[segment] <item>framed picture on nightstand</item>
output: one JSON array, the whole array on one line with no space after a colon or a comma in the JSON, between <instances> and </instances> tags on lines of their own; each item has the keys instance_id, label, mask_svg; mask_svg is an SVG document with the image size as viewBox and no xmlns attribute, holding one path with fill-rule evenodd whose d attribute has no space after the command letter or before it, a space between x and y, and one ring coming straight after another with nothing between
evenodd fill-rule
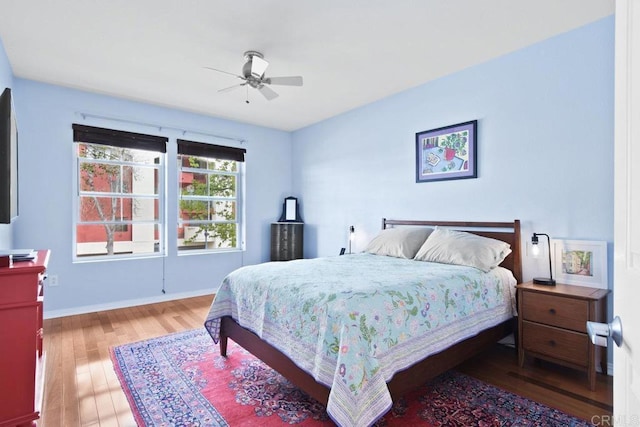
<instances>
[{"instance_id":1,"label":"framed picture on nightstand","mask_svg":"<svg viewBox=\"0 0 640 427\"><path fill-rule=\"evenodd\" d=\"M608 289L607 250L607 241L567 240L553 239L551 242L552 249L553 267L554 278L559 282L602 289Z\"/></svg>"}]
</instances>

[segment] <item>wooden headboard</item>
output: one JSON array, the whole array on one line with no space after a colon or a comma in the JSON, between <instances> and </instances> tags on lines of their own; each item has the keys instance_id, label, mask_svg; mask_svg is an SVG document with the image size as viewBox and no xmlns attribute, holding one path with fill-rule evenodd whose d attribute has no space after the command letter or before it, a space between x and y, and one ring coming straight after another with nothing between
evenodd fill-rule
<instances>
[{"instance_id":1,"label":"wooden headboard","mask_svg":"<svg viewBox=\"0 0 640 427\"><path fill-rule=\"evenodd\" d=\"M510 245L512 252L500 265L505 268L511 270L518 283L522 283L522 265L521 252L520 221L516 219L512 222L474 222L452 221L433 221L411 220L393 220L382 218L382 228L385 229L397 226L442 226L483 236L503 241Z\"/></svg>"}]
</instances>

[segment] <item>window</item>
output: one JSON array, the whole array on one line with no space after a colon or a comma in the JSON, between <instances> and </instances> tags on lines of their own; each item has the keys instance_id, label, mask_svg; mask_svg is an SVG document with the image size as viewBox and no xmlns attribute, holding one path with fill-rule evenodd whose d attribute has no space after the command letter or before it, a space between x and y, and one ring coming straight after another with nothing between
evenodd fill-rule
<instances>
[{"instance_id":1,"label":"window","mask_svg":"<svg viewBox=\"0 0 640 427\"><path fill-rule=\"evenodd\" d=\"M167 138L73 124L77 168L77 205L75 219L75 258L135 256L164 253L163 241L164 183L164 160Z\"/></svg>"},{"instance_id":2,"label":"window","mask_svg":"<svg viewBox=\"0 0 640 427\"><path fill-rule=\"evenodd\" d=\"M241 220L242 216L241 179L241 170L246 150L182 140L178 140L178 170L179 174L178 193L178 251L198 250L221 251L241 248Z\"/></svg>"}]
</instances>

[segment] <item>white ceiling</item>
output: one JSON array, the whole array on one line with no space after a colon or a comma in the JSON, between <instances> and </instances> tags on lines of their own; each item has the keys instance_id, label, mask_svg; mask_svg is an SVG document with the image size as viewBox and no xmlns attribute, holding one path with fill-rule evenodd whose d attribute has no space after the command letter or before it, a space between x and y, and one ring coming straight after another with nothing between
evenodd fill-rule
<instances>
[{"instance_id":1,"label":"white ceiling","mask_svg":"<svg viewBox=\"0 0 640 427\"><path fill-rule=\"evenodd\" d=\"M612 14L615 0L229 0L0 0L0 34L15 76L284 130L295 130L349 110L515 50ZM218 90L241 82L235 77L203 68L212 67L239 74L244 63L243 52L258 49L270 63L266 76L303 75L304 87L272 86L281 96L269 102L256 90L249 89L249 104L245 103L247 93L245 88L223 93Z\"/></svg>"}]
</instances>

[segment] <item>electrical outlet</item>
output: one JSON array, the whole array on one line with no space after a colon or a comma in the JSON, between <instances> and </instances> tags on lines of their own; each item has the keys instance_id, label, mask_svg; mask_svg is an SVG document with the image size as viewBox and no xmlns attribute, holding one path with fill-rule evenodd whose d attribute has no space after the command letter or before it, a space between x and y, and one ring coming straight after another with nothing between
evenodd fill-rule
<instances>
[{"instance_id":1,"label":"electrical outlet","mask_svg":"<svg viewBox=\"0 0 640 427\"><path fill-rule=\"evenodd\" d=\"M58 276L56 275L50 275L48 276L49 286L52 286L50 287L58 286L59 284Z\"/></svg>"}]
</instances>

